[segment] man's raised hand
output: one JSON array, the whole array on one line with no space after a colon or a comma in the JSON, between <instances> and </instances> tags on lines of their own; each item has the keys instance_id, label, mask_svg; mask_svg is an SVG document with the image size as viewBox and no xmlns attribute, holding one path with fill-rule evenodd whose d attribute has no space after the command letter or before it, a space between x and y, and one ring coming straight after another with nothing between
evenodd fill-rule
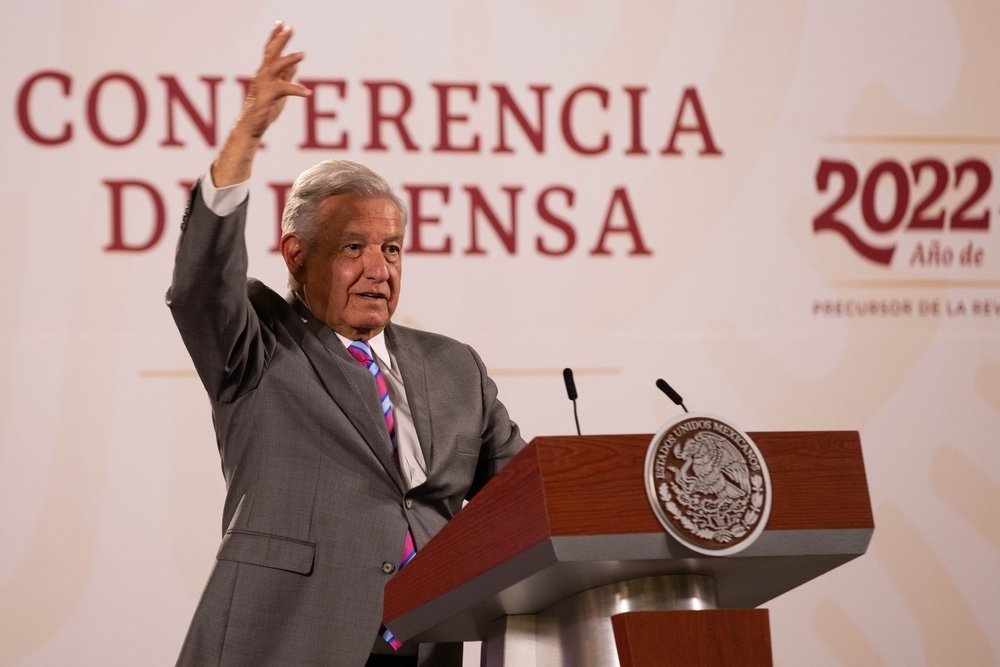
<instances>
[{"instance_id":1,"label":"man's raised hand","mask_svg":"<svg viewBox=\"0 0 1000 667\"><path fill-rule=\"evenodd\" d=\"M283 53L292 35L292 28L278 21L272 30L265 45L263 59L251 82L239 116L212 169L213 182L218 188L249 180L253 161L262 136L268 128L279 116L288 96L306 97L312 93L308 88L292 81L299 63L304 57L304 52Z\"/></svg>"},{"instance_id":2,"label":"man's raised hand","mask_svg":"<svg viewBox=\"0 0 1000 667\"><path fill-rule=\"evenodd\" d=\"M280 114L287 96L308 96L311 90L292 81L299 63L304 57L303 51L282 55L292 35L291 27L278 22L272 30L264 49L263 60L252 81L237 125L244 125L246 130L252 137L259 138Z\"/></svg>"}]
</instances>

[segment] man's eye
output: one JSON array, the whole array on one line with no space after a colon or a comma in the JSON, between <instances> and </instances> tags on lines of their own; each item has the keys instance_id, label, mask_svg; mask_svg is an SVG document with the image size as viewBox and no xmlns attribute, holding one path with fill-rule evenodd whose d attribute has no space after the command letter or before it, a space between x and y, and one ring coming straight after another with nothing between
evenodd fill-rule
<instances>
[{"instance_id":1,"label":"man's eye","mask_svg":"<svg viewBox=\"0 0 1000 667\"><path fill-rule=\"evenodd\" d=\"M389 245L385 247L385 252L389 254L397 254L401 252L401 248L396 245Z\"/></svg>"},{"instance_id":2,"label":"man's eye","mask_svg":"<svg viewBox=\"0 0 1000 667\"><path fill-rule=\"evenodd\" d=\"M354 252L360 251L362 247L359 243L346 244L345 248L346 250Z\"/></svg>"}]
</instances>

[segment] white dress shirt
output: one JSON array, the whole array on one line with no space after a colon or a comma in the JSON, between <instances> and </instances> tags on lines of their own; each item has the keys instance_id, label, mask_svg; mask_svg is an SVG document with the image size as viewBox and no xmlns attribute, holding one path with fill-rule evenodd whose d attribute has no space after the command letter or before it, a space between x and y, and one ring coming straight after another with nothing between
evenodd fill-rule
<instances>
[{"instance_id":1,"label":"white dress shirt","mask_svg":"<svg viewBox=\"0 0 1000 667\"><path fill-rule=\"evenodd\" d=\"M398 448L398 458L404 479L410 489L420 485L426 480L426 467L413 421L401 375L391 353L388 349L383 331L367 341L375 356L375 360L386 379L394 415L396 443ZM337 333L342 343L348 348L353 341Z\"/></svg>"}]
</instances>

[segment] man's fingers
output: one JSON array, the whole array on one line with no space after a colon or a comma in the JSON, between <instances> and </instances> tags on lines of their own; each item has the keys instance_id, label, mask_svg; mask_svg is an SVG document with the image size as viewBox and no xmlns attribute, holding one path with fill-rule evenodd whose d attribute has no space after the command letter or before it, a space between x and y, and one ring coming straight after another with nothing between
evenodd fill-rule
<instances>
[{"instance_id":1,"label":"man's fingers","mask_svg":"<svg viewBox=\"0 0 1000 667\"><path fill-rule=\"evenodd\" d=\"M271 31L264 50L264 58L253 79L244 111L252 129L251 133L255 136L261 136L266 128L280 113L286 96L307 97L311 95L311 90L291 80L297 70L298 63L304 58L304 52L282 54L292 35L291 27L277 21Z\"/></svg>"},{"instance_id":2,"label":"man's fingers","mask_svg":"<svg viewBox=\"0 0 1000 667\"><path fill-rule=\"evenodd\" d=\"M280 55L282 51L292 36L292 28L279 21L275 25L270 34L264 48L264 57L265 61L269 60Z\"/></svg>"},{"instance_id":3,"label":"man's fingers","mask_svg":"<svg viewBox=\"0 0 1000 667\"><path fill-rule=\"evenodd\" d=\"M312 92L311 89L296 83L287 82L280 86L279 91L284 96L290 95L294 96L305 97L311 96Z\"/></svg>"},{"instance_id":4,"label":"man's fingers","mask_svg":"<svg viewBox=\"0 0 1000 667\"><path fill-rule=\"evenodd\" d=\"M297 68L298 63L304 58L304 52L297 52L274 59L269 62L264 62L254 77L260 85L272 80L290 80Z\"/></svg>"},{"instance_id":5,"label":"man's fingers","mask_svg":"<svg viewBox=\"0 0 1000 667\"><path fill-rule=\"evenodd\" d=\"M276 39L282 32L285 28L285 26L281 21L277 21L270 32L265 42L264 49L265 54L267 53Z\"/></svg>"},{"instance_id":6,"label":"man's fingers","mask_svg":"<svg viewBox=\"0 0 1000 667\"><path fill-rule=\"evenodd\" d=\"M292 72L297 67L298 63L302 61L305 56L304 52L295 52L276 59L268 65L268 69L280 75L284 75L288 68L292 68Z\"/></svg>"},{"instance_id":7,"label":"man's fingers","mask_svg":"<svg viewBox=\"0 0 1000 667\"><path fill-rule=\"evenodd\" d=\"M255 77L254 86L260 92L269 89L276 95L290 94L300 96L306 96L312 93L308 88L291 81L297 72L298 64L305 55L301 53L295 53L283 57L261 68Z\"/></svg>"}]
</instances>

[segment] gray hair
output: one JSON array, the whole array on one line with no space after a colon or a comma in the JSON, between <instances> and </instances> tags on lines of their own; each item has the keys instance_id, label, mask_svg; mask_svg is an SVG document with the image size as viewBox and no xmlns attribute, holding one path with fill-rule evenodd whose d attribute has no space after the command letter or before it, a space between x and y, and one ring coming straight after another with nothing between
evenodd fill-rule
<instances>
[{"instance_id":1,"label":"gray hair","mask_svg":"<svg viewBox=\"0 0 1000 667\"><path fill-rule=\"evenodd\" d=\"M407 221L407 211L405 205L383 178L370 169L360 164L344 160L327 160L312 167L300 174L294 183L283 212L281 224L282 235L294 232L306 247L313 248L317 235L317 228L324 222L319 214L320 204L329 197L348 193L364 198L378 199L383 198L391 200L399 212L404 229Z\"/></svg>"}]
</instances>

